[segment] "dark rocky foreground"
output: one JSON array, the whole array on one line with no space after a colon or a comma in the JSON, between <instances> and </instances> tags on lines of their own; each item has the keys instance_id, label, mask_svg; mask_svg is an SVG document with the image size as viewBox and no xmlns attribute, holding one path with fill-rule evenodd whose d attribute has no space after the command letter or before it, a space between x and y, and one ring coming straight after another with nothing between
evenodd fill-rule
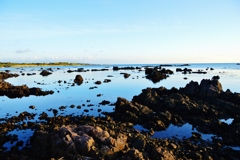
<instances>
[{"instance_id":1,"label":"dark rocky foreground","mask_svg":"<svg viewBox=\"0 0 240 160\"><path fill-rule=\"evenodd\" d=\"M105 113L106 117L74 116L61 116L49 117L44 111L39 117L40 123L32 122L26 122L26 119L31 120L35 115L25 112L19 114L19 116L3 119L0 125L0 142L1 146L8 141L19 141L7 152L2 146L0 149L0 159L102 159L119 159L123 160L140 159L209 159L239 159L240 152L226 146L240 146L240 141L239 137L240 129L240 93L233 93L228 89L225 93L222 89L221 83L215 77L211 80L202 80L200 84L196 82L191 82L184 87L179 89L173 88L169 90L163 87L157 88L150 88L144 89L140 95L133 97L132 102L119 97L115 105L115 111L112 113ZM212 141L206 141L201 138L201 134L197 132L193 132L190 138L179 139L175 138L169 139L151 138L155 131L160 131L165 129L171 124L180 126L186 123L191 123L199 132L217 135ZM14 129L27 129L29 128L35 130L34 134L31 138L30 145L19 151L18 147L24 144L14 136L7 136L6 133ZM150 131L140 132L132 127L136 124L140 124ZM233 117L233 121L230 125L218 120L220 119L227 119Z\"/></svg>"}]
</instances>

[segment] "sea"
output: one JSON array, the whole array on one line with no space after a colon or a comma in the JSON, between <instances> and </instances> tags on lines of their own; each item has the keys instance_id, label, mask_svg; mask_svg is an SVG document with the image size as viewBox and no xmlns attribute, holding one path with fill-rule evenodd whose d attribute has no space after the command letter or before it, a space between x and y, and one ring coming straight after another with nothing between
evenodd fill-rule
<instances>
[{"instance_id":1,"label":"sea","mask_svg":"<svg viewBox=\"0 0 240 160\"><path fill-rule=\"evenodd\" d=\"M138 95L146 88L158 88L162 86L168 89L185 87L190 81L195 81L200 83L202 79L210 79L214 76L220 76L219 80L225 92L228 88L233 92L240 93L240 65L236 63L198 63L191 64L140 64L103 64L83 66L46 66L17 68L13 67L0 68L0 72L7 70L11 73L16 73L21 76L14 78L9 78L5 80L15 86L22 85L26 85L29 87L38 87L45 91L48 90L53 90L55 94L44 96L33 96L18 98L9 98L5 96L0 96L0 123L4 122L4 120L12 116L18 116L20 113L25 111L36 114L35 119L30 121L38 121L38 117L42 112L46 112L50 116L54 116L52 112L48 109L58 109L58 115L81 115L104 116L101 112L114 112L114 104L119 96L131 101L134 95ZM188 123L180 127L178 126L171 125L164 131L155 132L153 137L164 138L170 138L174 137L183 138L187 138L191 136L191 132L198 131ZM146 78L144 69L146 66L151 67L161 66L164 68L174 71L174 74L170 75L167 79L161 80L160 82L154 83ZM25 144L29 142L29 137L33 134L33 130L28 129L26 130L13 130L7 134L17 134L19 138L23 140ZM177 67L183 69L185 68L192 69L192 71L203 71L207 74L184 74L181 72L176 72ZM79 74L85 79L81 85L73 85L75 76ZM122 70L114 71L113 66L124 67L138 67L142 69L128 70ZM52 71L52 75L41 77L40 72L44 69L49 69L50 67ZM69 70L76 70L82 68L89 71L86 72L66 72ZM202 134L203 139L210 140L214 135ZM103 82L106 79L110 79L111 82L98 85L94 82L99 81ZM134 128L143 131L148 130L139 125L135 125ZM111 105L103 105L99 104L104 100L110 101ZM5 145L8 149L14 144L7 142ZM225 120L220 120L230 124L233 119L229 119ZM125 79L122 73L127 73L131 76ZM59 107L63 106L67 109L60 111ZM32 105L36 106L33 110L28 107ZM27 73L30 73L34 75L28 76ZM73 108L69 107L72 105L76 106ZM100 69L109 69L104 71ZM77 106L81 106L80 110ZM94 70L101 70L99 71L92 71ZM25 75L20 74L25 73Z\"/></svg>"}]
</instances>

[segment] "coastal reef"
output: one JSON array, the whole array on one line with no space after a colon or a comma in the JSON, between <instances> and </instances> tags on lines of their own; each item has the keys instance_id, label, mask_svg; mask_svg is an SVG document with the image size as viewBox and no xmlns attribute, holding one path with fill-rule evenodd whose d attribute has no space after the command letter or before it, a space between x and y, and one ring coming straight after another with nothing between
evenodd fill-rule
<instances>
[{"instance_id":1,"label":"coastal reef","mask_svg":"<svg viewBox=\"0 0 240 160\"><path fill-rule=\"evenodd\" d=\"M222 86L217 77L211 79L203 79L200 83L192 81L188 83L185 87L178 89L177 88L167 89L163 87L143 89L141 93L133 97L131 101L121 97L116 100L114 112L104 112L105 116L96 117L84 115L79 115L75 116L71 115L63 116L58 114L57 110L53 110L55 117L50 117L44 112L38 116L40 121L32 122L25 122L26 119L33 119L35 115L25 112L11 118L5 119L0 124L0 159L70 159L74 160L81 159L90 159L111 160L115 159L124 160L149 160L162 159L166 160L181 159L228 159L235 160L239 159L240 151L232 149L231 146L239 146L240 142L239 138L240 128L240 93L233 93L229 90L223 91ZM170 139L166 138L153 138L155 132L164 130L172 124L177 126L181 126L187 123L191 124L197 131L193 131L191 137L181 138L174 137ZM24 147L20 151L19 147L23 146L23 142L18 140L16 136L10 136L5 133L16 129L33 129L34 133L30 141L30 145ZM6 151L2 144L8 141L16 142L16 145L11 147L10 151ZM204 140L201 134L213 134L212 140ZM220 121L222 119L230 119L234 119L230 124ZM134 128L135 125L140 125L146 129L141 131Z\"/></svg>"},{"instance_id":2,"label":"coastal reef","mask_svg":"<svg viewBox=\"0 0 240 160\"><path fill-rule=\"evenodd\" d=\"M0 81L4 80L5 79L14 77L18 77L19 75L15 73L15 74L10 73L6 72L0 72Z\"/></svg>"},{"instance_id":3,"label":"coastal reef","mask_svg":"<svg viewBox=\"0 0 240 160\"><path fill-rule=\"evenodd\" d=\"M7 82L3 81L1 82L0 83L0 96L6 96L10 98L18 98L27 97L31 95L42 96L44 96L49 94L53 94L55 92L51 90L49 91L43 91L39 88L35 87L31 88L30 89L27 85L15 86Z\"/></svg>"}]
</instances>

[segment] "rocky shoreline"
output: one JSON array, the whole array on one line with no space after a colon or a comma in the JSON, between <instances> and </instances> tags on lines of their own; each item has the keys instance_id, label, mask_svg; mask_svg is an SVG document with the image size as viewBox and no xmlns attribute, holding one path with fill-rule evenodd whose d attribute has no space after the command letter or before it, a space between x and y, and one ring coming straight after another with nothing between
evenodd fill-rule
<instances>
[{"instance_id":1,"label":"rocky shoreline","mask_svg":"<svg viewBox=\"0 0 240 160\"><path fill-rule=\"evenodd\" d=\"M162 159L166 160L179 159L231 159L235 160L239 159L240 151L232 149L230 146L240 146L240 141L239 137L240 129L240 93L233 93L229 90L224 92L218 76L215 76L211 79L203 79L200 83L191 81L185 87L178 89L177 88L167 89L163 87L143 89L141 93L133 97L131 102L121 96L116 100L114 112L104 112L104 116L92 117L94 116L81 115L75 116L71 115L61 116L56 109L52 109L54 117L49 116L45 111L40 114L37 121L33 121L37 115L25 111L16 116L0 119L0 159L74 159L96 159L143 160ZM153 138L154 132L166 130L171 124L181 126L187 123L191 124L198 132L193 131L191 137L181 139L176 137L171 138ZM9 97L20 97L30 95L31 88L27 87L26 92L21 93L15 87L19 87L22 91L24 86L13 86L9 83L4 81L4 79L17 76L8 74L3 72L4 78L0 85L0 95L5 95ZM146 68L145 73L147 78L154 82L164 79L173 73L169 70L162 69L161 66L157 68ZM9 132L15 130L26 130L31 129L34 133L27 145L15 135L8 135ZM83 78L78 74L73 81L79 85L83 84ZM210 140L204 140L201 134L211 134L216 135ZM52 91L38 91L32 95L44 95ZM135 129L134 125L140 125L148 130L142 131ZM14 144L8 151L3 145L7 142ZM232 123L228 124L219 120L233 118ZM136 68L123 68L115 67L114 70L131 70ZM103 103L110 104L109 100ZM19 147L23 147L20 151Z\"/></svg>"}]
</instances>

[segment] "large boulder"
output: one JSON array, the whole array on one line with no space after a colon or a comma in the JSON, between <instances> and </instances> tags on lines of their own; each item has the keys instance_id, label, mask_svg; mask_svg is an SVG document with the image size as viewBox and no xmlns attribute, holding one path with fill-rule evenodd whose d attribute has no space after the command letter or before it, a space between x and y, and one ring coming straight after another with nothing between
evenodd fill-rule
<instances>
[{"instance_id":1,"label":"large boulder","mask_svg":"<svg viewBox=\"0 0 240 160\"><path fill-rule=\"evenodd\" d=\"M52 134L44 134L38 131L35 135L33 139L33 147L36 148L42 147L40 149L52 146L48 149L50 155L51 153L51 157L59 158L65 156L74 155L93 156L99 154L94 151L99 150L105 155L111 156L120 151L124 149L128 146L127 141L128 137L124 134L120 133L116 134L115 138L111 137L109 133L101 128L97 126L82 125L76 126L78 125L63 125L59 130ZM42 139L46 137L46 140Z\"/></svg>"},{"instance_id":2,"label":"large boulder","mask_svg":"<svg viewBox=\"0 0 240 160\"><path fill-rule=\"evenodd\" d=\"M74 78L74 82L78 84L79 85L81 85L83 83L83 79L81 75L76 75L75 80Z\"/></svg>"}]
</instances>

